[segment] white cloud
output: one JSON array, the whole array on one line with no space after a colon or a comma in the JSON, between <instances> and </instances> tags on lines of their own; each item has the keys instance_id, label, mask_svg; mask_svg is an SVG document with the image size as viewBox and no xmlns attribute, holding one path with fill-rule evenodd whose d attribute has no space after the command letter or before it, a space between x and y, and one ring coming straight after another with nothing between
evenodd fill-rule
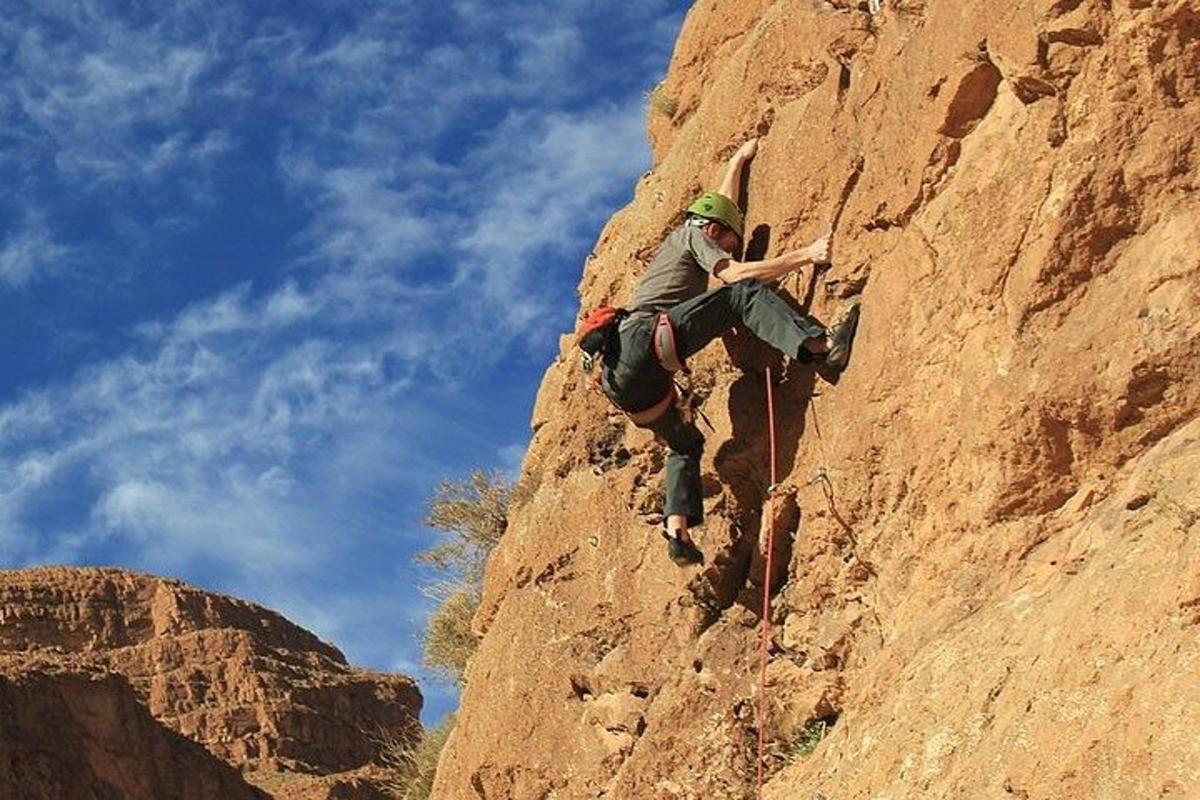
<instances>
[{"instance_id":1,"label":"white cloud","mask_svg":"<svg viewBox=\"0 0 1200 800\"><path fill-rule=\"evenodd\" d=\"M446 352L458 352L460 360L482 366L498 356L512 339L545 335L561 324L555 316L577 279L577 272L553 273L548 266L578 257L593 240L616 199L630 190L634 179L648 161L640 100L573 114L528 112L505 119L460 165L431 170L423 163L414 176L369 148L355 154L353 166L320 170L312 159L292 155L281 165L297 192L315 200L317 215L312 237L321 260L339 265L344 274L327 280L316 290L324 296L340 295L344 306L368 314L381 307L408 321L406 334L422 339L430 364L444 366ZM436 188L423 176L436 173Z\"/></svg>"},{"instance_id":2,"label":"white cloud","mask_svg":"<svg viewBox=\"0 0 1200 800\"><path fill-rule=\"evenodd\" d=\"M125 479L111 487L98 500L93 510L99 527L93 529L93 538L120 535L141 551L133 557L145 560L150 553L157 570L175 572L199 561L218 564L243 579L258 577L276 578L292 574L317 560L328 558L328 550L312 532L289 527L295 520L278 497L227 472L223 474L223 491L204 483L189 485L174 481L172 486L146 477Z\"/></svg>"},{"instance_id":3,"label":"white cloud","mask_svg":"<svg viewBox=\"0 0 1200 800\"><path fill-rule=\"evenodd\" d=\"M540 120L524 116L511 118L502 125L488 148L476 156L487 185L494 187L460 246L469 256L466 267L479 282L495 308L508 310L510 327L528 325L563 300L561 293L546 293L544 272L548 263L561 263L564 254L581 251L592 241L610 211L614 199L631 190L634 177L648 163L640 104L631 102L581 115L556 114Z\"/></svg>"},{"instance_id":4,"label":"white cloud","mask_svg":"<svg viewBox=\"0 0 1200 800\"><path fill-rule=\"evenodd\" d=\"M207 562L234 580L267 574L278 580L322 565L339 542L333 532L389 526L363 509L363 497L404 486L421 493L437 471L443 449L468 436L448 419L449 409L426 407L408 397L416 347L392 330L375 330L359 342L297 335L296 321L306 319L313 302L290 285L259 301L245 287L185 310L174 321L142 329L143 352L96 364L66 384L46 388L0 410L0 524L8 537L31 540L18 552L39 552L66 562L115 543L131 562L170 570ZM69 483L75 522L44 527L36 521L45 513L70 518L71 510L57 507ZM57 540L38 544L38 535Z\"/></svg>"},{"instance_id":5,"label":"white cloud","mask_svg":"<svg viewBox=\"0 0 1200 800\"><path fill-rule=\"evenodd\" d=\"M177 34L186 5L175 10L179 17L166 16L153 26L138 28L125 24L90 4L47 4L39 13L16 16L0 27L0 42L11 46L11 65L0 92L25 125L24 158L33 163L50 150L59 169L68 176L99 181L158 180L171 169L187 165L207 166L231 147L227 131L183 129L183 118L193 102L202 76L218 61L219 47L215 34L187 36Z\"/></svg>"},{"instance_id":6,"label":"white cloud","mask_svg":"<svg viewBox=\"0 0 1200 800\"><path fill-rule=\"evenodd\" d=\"M511 479L515 480L520 473L522 464L527 450L527 444L515 444L502 447L498 452L498 460L500 467Z\"/></svg>"},{"instance_id":7,"label":"white cloud","mask_svg":"<svg viewBox=\"0 0 1200 800\"><path fill-rule=\"evenodd\" d=\"M553 23L546 27L516 27L510 34L512 44L518 49L516 72L522 79L518 84L524 92L542 92L542 100L548 99L544 93L549 92L559 95L578 90L557 77L564 75L580 59L585 51L582 33L574 24Z\"/></svg>"},{"instance_id":8,"label":"white cloud","mask_svg":"<svg viewBox=\"0 0 1200 800\"><path fill-rule=\"evenodd\" d=\"M15 231L0 240L0 284L6 284L11 287L20 286L54 270L70 253L70 249L57 242L42 216L32 211L26 213L25 218Z\"/></svg>"},{"instance_id":9,"label":"white cloud","mask_svg":"<svg viewBox=\"0 0 1200 800\"><path fill-rule=\"evenodd\" d=\"M290 196L312 218L289 247L303 253L292 265L248 265L239 285L214 290L156 321L130 320L133 345L0 407L0 544L6 562L115 558L131 568L213 575L222 588L264 601L378 663L412 663L416 642L378 636L399 605L409 639L419 630L428 606L412 601L412 574L370 582L351 571L406 550L391 540L428 489L466 452L495 454L500 466L515 470L524 447L501 447L455 416L459 383L495 367L514 343L552 335L570 313L581 254L647 162L640 90L598 106L586 59L592 3L456 3L438 10L455 21L454 39L432 48L418 38L424 5L371 9L334 33L300 14L251 22L234 6L185 0L145 12L143 25L120 21L102 4L49 0L25 20L0 21L0 41L11 57L0 69L0 109L18 121L0 134L18 153L0 164L56 165L62 185L104 197L116 186L139 197L160 188L191 202L211 184L214 166L251 150L248 118L262 109L283 144L268 152ZM0 249L0 285L27 283L70 255L41 218L31 217ZM614 12L649 22L660 3L634 3ZM121 219L148 238L155 227L142 219Z\"/></svg>"},{"instance_id":10,"label":"white cloud","mask_svg":"<svg viewBox=\"0 0 1200 800\"><path fill-rule=\"evenodd\" d=\"M277 465L269 468L258 475L256 483L261 490L270 494L285 498L291 495L297 484L295 478L285 469Z\"/></svg>"},{"instance_id":11,"label":"white cloud","mask_svg":"<svg viewBox=\"0 0 1200 800\"><path fill-rule=\"evenodd\" d=\"M403 268L407 261L438 249L438 223L427 218L420 195L429 192L423 187L400 187L394 170L363 165L321 170L311 163L300 166L293 164L284 168L295 179L308 177L308 182L320 188L324 212L314 233L318 254L332 264L359 267Z\"/></svg>"}]
</instances>

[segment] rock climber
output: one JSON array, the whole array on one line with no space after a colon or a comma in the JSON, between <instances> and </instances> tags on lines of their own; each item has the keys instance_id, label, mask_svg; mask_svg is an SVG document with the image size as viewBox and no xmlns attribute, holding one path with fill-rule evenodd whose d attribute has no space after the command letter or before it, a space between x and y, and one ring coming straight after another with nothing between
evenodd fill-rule
<instances>
[{"instance_id":1,"label":"rock climber","mask_svg":"<svg viewBox=\"0 0 1200 800\"><path fill-rule=\"evenodd\" d=\"M603 325L597 325L594 312L580 329L579 340L587 367L598 361L600 389L639 426L649 428L668 445L663 530L671 560L680 566L704 562L688 531L703 521L700 463L705 438L679 405L672 372L686 369L686 360L732 327L741 325L787 356L809 363L822 363L839 370L846 366L860 308L854 303L838 323L828 329L796 311L767 284L809 264L825 264L829 254L828 233L804 247L762 261L740 262L732 256L742 247L744 231L741 191L744 170L757 151L757 138L741 146L729 160L718 191L704 193L689 206L683 223L668 235L653 258L627 310L605 309ZM710 274L725 285L708 291Z\"/></svg>"}]
</instances>

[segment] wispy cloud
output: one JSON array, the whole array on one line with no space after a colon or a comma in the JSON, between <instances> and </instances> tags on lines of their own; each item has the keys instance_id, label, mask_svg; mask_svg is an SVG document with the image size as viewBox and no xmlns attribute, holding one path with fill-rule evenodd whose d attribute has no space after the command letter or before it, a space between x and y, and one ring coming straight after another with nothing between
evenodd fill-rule
<instances>
[{"instance_id":1,"label":"wispy cloud","mask_svg":"<svg viewBox=\"0 0 1200 800\"><path fill-rule=\"evenodd\" d=\"M215 130L180 130L179 123L193 99L199 79L216 61L215 42L174 36L169 22L139 28L124 24L90 3L60 7L50 4L39 14L30 14L0 27L0 35L12 48L11 62L4 72L4 99L28 128L37 131L36 149L26 155L37 159L50 140L58 168L69 175L104 181L123 181L135 177L155 180L182 163L207 162L228 147L227 135ZM70 26L70 36L62 36L61 26Z\"/></svg>"},{"instance_id":2,"label":"wispy cloud","mask_svg":"<svg viewBox=\"0 0 1200 800\"><path fill-rule=\"evenodd\" d=\"M0 283L11 287L20 286L35 278L53 270L70 252L69 248L59 243L54 236L42 215L33 209L26 209L24 217L12 232L0 239Z\"/></svg>"},{"instance_id":3,"label":"wispy cloud","mask_svg":"<svg viewBox=\"0 0 1200 800\"><path fill-rule=\"evenodd\" d=\"M508 341L551 336L573 310L565 309L579 272L572 260L585 251L612 207L629 193L633 178L646 162L641 102L629 100L573 114L534 112L510 115L482 144L458 164L433 171L420 164L413 170L386 163L370 147L357 154L354 166L322 170L303 157L290 157L283 166L296 191L314 199L314 242L323 261L340 265L347 272L322 289L372 299L376 308L386 298L406 321L409 333L436 326L440 333L428 352L432 363L442 363L445 352L454 351L476 368L502 356ZM452 328L438 323L453 318Z\"/></svg>"},{"instance_id":4,"label":"wispy cloud","mask_svg":"<svg viewBox=\"0 0 1200 800\"><path fill-rule=\"evenodd\" d=\"M568 253L578 253L595 238L596 232L615 204L628 197L634 176L646 163L641 103L628 101L624 104L595 109L586 114L518 115L504 121L487 147L474 154L472 161L479 173L468 180L491 187L467 234L457 244L465 256L464 269L496 307L507 309L510 329L531 324L564 300L563 286L577 281L578 269L556 281L545 273L547 263L561 263ZM561 314L551 324L561 323Z\"/></svg>"},{"instance_id":5,"label":"wispy cloud","mask_svg":"<svg viewBox=\"0 0 1200 800\"><path fill-rule=\"evenodd\" d=\"M407 406L400 394L409 383L402 362L409 355L378 336L354 345L303 336L286 323L300 318L279 310L290 302L286 290L257 304L238 291L184 312L171 324L143 334L153 337L144 353L94 366L68 384L39 391L4 409L0 427L0 516L26 532L37 530L44 515L53 514L61 539L40 544L60 559L75 560L99 548L112 537L122 538L128 555L172 567L202 561L231 574L284 574L327 559L334 541L328 534L345 522L344 512L333 512L371 485L394 486L426 481L432 443L427 432L449 427L447 421L419 406ZM73 509L62 506L64 484L70 482ZM416 452L399 455L407 440Z\"/></svg>"},{"instance_id":6,"label":"wispy cloud","mask_svg":"<svg viewBox=\"0 0 1200 800\"><path fill-rule=\"evenodd\" d=\"M381 666L419 663L417 636L430 603L417 595L408 555L423 542L421 503L437 480L479 466L517 470L526 419L496 420L497 396L528 396L558 333L571 317L580 263L604 221L626 198L647 160L641 94L665 61L676 4L646 0L603 9L579 0L336 5L299 4L285 16L256 16L243 6L188 0L151 8L50 0L0 19L0 174L36 189L36 199L10 198L18 224L0 240L0 288L24 286L49 275L85 308L75 318L106 320L109 327L86 332L107 347L11 393L0 405L0 547L5 565L36 561L107 562L168 573L275 605L364 659ZM163 295L126 315L105 305L134 292ZM214 241L227 242L233 267L197 257ZM56 268L82 250L88 255L87 289L75 271ZM153 240L193 232L158 245L156 261L138 260ZM280 243L254 238L260 227L279 232ZM526 399L506 405L509 414L527 413Z\"/></svg>"}]
</instances>

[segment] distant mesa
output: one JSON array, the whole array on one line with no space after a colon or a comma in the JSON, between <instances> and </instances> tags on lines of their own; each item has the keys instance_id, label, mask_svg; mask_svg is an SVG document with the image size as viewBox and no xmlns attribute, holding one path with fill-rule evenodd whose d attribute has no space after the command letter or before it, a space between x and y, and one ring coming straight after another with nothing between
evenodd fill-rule
<instances>
[{"instance_id":1,"label":"distant mesa","mask_svg":"<svg viewBox=\"0 0 1200 800\"><path fill-rule=\"evenodd\" d=\"M46 800L119 797L140 800L233 800L277 797L292 800L319 800L336 796L381 797L380 733L406 738L418 732L422 697L412 678L374 673L350 667L341 651L278 614L248 602L199 590L181 582L117 569L46 567L0 572L0 797Z\"/></svg>"}]
</instances>

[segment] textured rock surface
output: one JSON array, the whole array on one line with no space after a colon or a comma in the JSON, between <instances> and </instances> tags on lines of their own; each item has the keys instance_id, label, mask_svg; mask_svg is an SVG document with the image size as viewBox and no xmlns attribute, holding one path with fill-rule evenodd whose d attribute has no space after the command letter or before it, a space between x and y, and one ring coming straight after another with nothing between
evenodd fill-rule
<instances>
[{"instance_id":1,"label":"textured rock surface","mask_svg":"<svg viewBox=\"0 0 1200 800\"><path fill-rule=\"evenodd\" d=\"M1032 0L972 4L887 0L873 17L860 2L706 0L692 6L660 93L673 115L649 111L655 166L602 233L581 281L582 307L628 300L654 249L694 193L718 182L722 162L749 135L764 137L748 178L749 255L771 255L807 242L834 220L833 271L784 280L783 290L824 320L859 293L865 310L850 368L835 385L801 365L789 365L776 389L783 484L773 515L787 570L774 585L768 798L1136 798L1200 796L1200 527L1200 272L1197 132L1200 128L1200 9L1187 0ZM718 346L693 361L693 383L714 426L705 456L708 522L699 537L708 565L683 572L668 562L653 524L661 490L662 452L589 389L564 338L564 355L548 369L533 414L534 437L507 535L491 561L477 627L484 635L434 790L436 799L741 798L753 795L762 506L769 480L761 349ZM799 734L819 720L831 728L810 757L798 755Z\"/></svg>"},{"instance_id":2,"label":"textured rock surface","mask_svg":"<svg viewBox=\"0 0 1200 800\"><path fill-rule=\"evenodd\" d=\"M414 683L404 676L372 674L349 667L339 651L275 613L243 601L204 592L177 582L111 569L43 568L0 573L0 654L35 655L47 663L70 664L120 676L156 721L208 749L213 755L255 776L258 782L312 787L304 793L286 795L315 799L336 796L326 789L342 784L363 786L356 796L369 797L369 779L348 774L373 764L378 754L377 732L383 728L403 734L415 730L422 700ZM349 773L341 779L316 777Z\"/></svg>"},{"instance_id":3,"label":"textured rock surface","mask_svg":"<svg viewBox=\"0 0 1200 800\"><path fill-rule=\"evenodd\" d=\"M233 767L215 758L201 747L153 720L125 679L101 670L65 667L60 661L21 660L0 655L0 797L27 800L231 800L269 800L267 795L247 784Z\"/></svg>"}]
</instances>

